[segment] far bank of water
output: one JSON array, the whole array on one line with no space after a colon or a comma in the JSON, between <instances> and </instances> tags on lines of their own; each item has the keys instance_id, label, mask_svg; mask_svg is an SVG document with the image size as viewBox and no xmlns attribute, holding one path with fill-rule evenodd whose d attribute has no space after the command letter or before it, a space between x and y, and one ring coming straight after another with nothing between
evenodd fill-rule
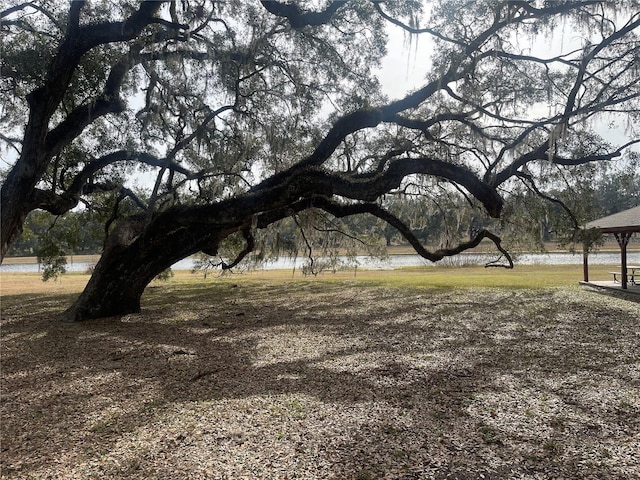
<instances>
[{"instance_id":1,"label":"far bank of water","mask_svg":"<svg viewBox=\"0 0 640 480\"><path fill-rule=\"evenodd\" d=\"M406 267L424 267L448 265L452 266L483 265L496 259L495 255L470 253L447 258L437 263L430 262L416 254L403 254L389 255L386 259L364 256L358 256L352 259L345 257L339 258L340 266L347 268L386 269L394 269ZM515 255L514 260L515 265L558 265L581 264L583 260L581 254L555 253L532 253ZM309 260L305 257L281 257L276 260L265 262L253 269L258 270L289 270L302 268ZM36 263L14 263L0 265L0 272L29 273L36 273L40 271L40 265ZM616 253L593 253L589 255L589 264L612 265L620 264L620 255ZM85 261L73 261L72 256L66 266L68 272L83 272L88 271L94 263ZM195 258L186 258L171 266L174 271L194 269ZM640 265L640 252L628 253L627 264L632 265ZM316 258L315 262L322 262L322 258Z\"/></svg>"}]
</instances>

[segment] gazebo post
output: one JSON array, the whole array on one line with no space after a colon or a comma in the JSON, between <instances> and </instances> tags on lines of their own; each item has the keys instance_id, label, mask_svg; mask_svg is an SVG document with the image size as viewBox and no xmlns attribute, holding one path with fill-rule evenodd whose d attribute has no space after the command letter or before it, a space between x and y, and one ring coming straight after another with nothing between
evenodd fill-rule
<instances>
[{"instance_id":1,"label":"gazebo post","mask_svg":"<svg viewBox=\"0 0 640 480\"><path fill-rule=\"evenodd\" d=\"M585 241L584 243L583 241L583 272L584 282L588 282L589 280L588 265L588 248Z\"/></svg>"},{"instance_id":2,"label":"gazebo post","mask_svg":"<svg viewBox=\"0 0 640 480\"><path fill-rule=\"evenodd\" d=\"M621 259L622 289L628 289L627 274L627 247L632 233L622 232L620 233L614 233L616 239L621 249Z\"/></svg>"}]
</instances>

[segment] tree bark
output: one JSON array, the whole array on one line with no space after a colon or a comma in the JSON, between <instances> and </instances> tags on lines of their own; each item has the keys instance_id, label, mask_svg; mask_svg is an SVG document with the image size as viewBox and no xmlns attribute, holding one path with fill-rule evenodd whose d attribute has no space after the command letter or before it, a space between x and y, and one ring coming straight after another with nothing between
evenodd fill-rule
<instances>
[{"instance_id":1,"label":"tree bark","mask_svg":"<svg viewBox=\"0 0 640 480\"><path fill-rule=\"evenodd\" d=\"M206 246L215 250L220 240L235 230L229 229L223 232L214 226L204 225L181 226L177 221L178 215L172 214L158 217L149 224L134 218L122 221L110 235L106 241L104 251L85 289L72 306L63 313L62 320L68 322L74 322L97 318L122 315L139 312L141 307L141 297L146 287L156 276L176 262L197 252Z\"/></svg>"},{"instance_id":2,"label":"tree bark","mask_svg":"<svg viewBox=\"0 0 640 480\"><path fill-rule=\"evenodd\" d=\"M141 297L148 283L165 268L166 263L157 255L154 263L141 262L131 257L132 250L124 250L119 251L112 250L105 252L97 265L89 282L82 293L68 310L64 312L62 320L70 322L96 318L116 316L139 312L141 307Z\"/></svg>"},{"instance_id":3,"label":"tree bark","mask_svg":"<svg viewBox=\"0 0 640 480\"><path fill-rule=\"evenodd\" d=\"M23 225L31 203L31 197L37 184L47 167L48 159L42 149L42 142L35 140L30 143L25 143L21 155L7 177L0 191L0 231L1 253L0 262L3 260L11 244L18 239L22 232ZM45 134L38 135L40 129L34 126L34 123L39 124L43 121L36 116L34 111L27 127L25 138L29 135L34 138L41 137Z\"/></svg>"}]
</instances>

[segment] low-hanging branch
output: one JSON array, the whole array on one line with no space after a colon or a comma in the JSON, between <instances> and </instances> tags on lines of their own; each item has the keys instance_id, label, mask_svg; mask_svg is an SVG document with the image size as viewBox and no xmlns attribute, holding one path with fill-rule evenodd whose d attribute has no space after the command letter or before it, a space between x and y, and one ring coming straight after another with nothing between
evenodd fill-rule
<instances>
[{"instance_id":1,"label":"low-hanging branch","mask_svg":"<svg viewBox=\"0 0 640 480\"><path fill-rule=\"evenodd\" d=\"M315 195L336 196L367 202L375 201L389 191L399 186L407 176L419 174L444 178L465 188L482 204L491 216L498 217L503 205L503 200L495 189L481 181L472 171L462 166L426 157L417 158L398 158L390 161L384 171L374 174L340 174L316 167L302 170L295 168L288 170L278 184L262 184L241 195L208 205L188 206L178 206L180 222L186 225L193 223L231 223L243 217L274 209L284 208L301 199Z\"/></svg>"},{"instance_id":2,"label":"low-hanging branch","mask_svg":"<svg viewBox=\"0 0 640 480\"><path fill-rule=\"evenodd\" d=\"M478 246L482 240L487 239L491 240L507 261L509 265L500 265L509 268L513 268L513 263L509 252L501 246L502 238L487 230L481 230L471 239L452 248L440 249L433 252L427 250L403 221L380 206L374 203L365 203L343 204L333 201L323 196L316 196L303 202L299 205L293 206L298 208L310 206L321 209L339 218L366 213L376 216L398 230L420 256L435 263L447 256L453 256Z\"/></svg>"},{"instance_id":3,"label":"low-hanging branch","mask_svg":"<svg viewBox=\"0 0 640 480\"><path fill-rule=\"evenodd\" d=\"M519 172L515 175L520 179L521 179L526 186L539 197L544 199L561 207L571 220L574 229L579 229L580 227L579 223L576 217L568 206L563 202L561 200L546 194L539 190L532 175L524 172Z\"/></svg>"},{"instance_id":4,"label":"low-hanging branch","mask_svg":"<svg viewBox=\"0 0 640 480\"><path fill-rule=\"evenodd\" d=\"M228 263L221 261L220 266L222 270L231 270L236 266L249 254L254 251L256 243L250 227L246 227L241 229L241 231L245 240L245 246L241 252L239 252L235 259Z\"/></svg>"}]
</instances>

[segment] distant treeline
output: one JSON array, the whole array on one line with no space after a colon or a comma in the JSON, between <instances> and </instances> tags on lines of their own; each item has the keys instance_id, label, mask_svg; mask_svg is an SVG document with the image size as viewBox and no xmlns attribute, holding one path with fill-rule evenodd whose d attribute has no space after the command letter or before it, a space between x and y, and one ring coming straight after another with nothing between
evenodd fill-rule
<instances>
[{"instance_id":1,"label":"distant treeline","mask_svg":"<svg viewBox=\"0 0 640 480\"><path fill-rule=\"evenodd\" d=\"M383 201L385 208L410 224L415 235L425 244L443 247L465 238L482 228L489 228L499 233L508 249L531 249L550 242L569 243L576 222L581 225L591 220L627 209L640 204L640 171L633 162L623 171L605 173L586 169L561 188L550 189L543 193L524 188L516 188L505 194L504 214L500 220L491 219L472 205L464 194L447 188L431 187L428 194L416 195L389 195ZM28 256L53 257L60 255L101 253L107 227L113 219L106 207L99 210L87 209L69 212L63 216L53 217L48 212L34 211L27 217L22 236L10 249L9 256ZM318 228L319 223L310 220L304 242L310 241L313 234L315 246L328 241L324 232L333 231L364 239L368 244L389 245L406 243L400 234L388 224L372 216L358 216L327 220L323 215L324 228ZM263 242L271 245L271 250L306 249L306 245L296 246L296 238L303 227L299 217L294 221L283 221L271 231L272 240ZM105 205L111 205L114 199L104 198Z\"/></svg>"}]
</instances>

